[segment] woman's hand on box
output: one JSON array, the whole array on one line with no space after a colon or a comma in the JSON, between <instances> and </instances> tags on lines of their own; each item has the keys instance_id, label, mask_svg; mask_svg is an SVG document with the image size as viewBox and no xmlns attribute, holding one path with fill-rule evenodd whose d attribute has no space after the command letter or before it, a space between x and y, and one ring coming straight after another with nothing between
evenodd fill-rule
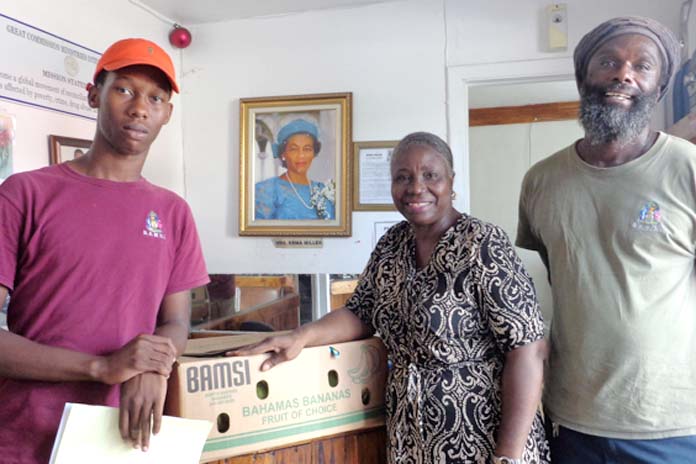
<instances>
[{"instance_id":1,"label":"woman's hand on box","mask_svg":"<svg viewBox=\"0 0 696 464\"><path fill-rule=\"evenodd\" d=\"M365 324L354 314L346 308L341 308L332 311L319 320L300 326L290 333L268 337L260 342L235 349L225 354L229 356L245 356L271 352L270 357L261 364L261 371L265 371L282 362L294 359L305 346L316 346L349 341L366 337L374 333L373 329Z\"/></svg>"},{"instance_id":2,"label":"woman's hand on box","mask_svg":"<svg viewBox=\"0 0 696 464\"><path fill-rule=\"evenodd\" d=\"M260 371L266 371L278 364L296 358L302 350L306 344L301 336L296 331L292 333L268 337L260 342L240 347L225 354L228 356L247 356L271 352L271 355L261 364Z\"/></svg>"},{"instance_id":3,"label":"woman's hand on box","mask_svg":"<svg viewBox=\"0 0 696 464\"><path fill-rule=\"evenodd\" d=\"M150 434L157 434L160 430L167 387L167 377L156 373L148 372L137 375L121 385L121 393L119 417L119 429L123 439L132 442L135 448L139 448L146 452L149 447Z\"/></svg>"}]
</instances>

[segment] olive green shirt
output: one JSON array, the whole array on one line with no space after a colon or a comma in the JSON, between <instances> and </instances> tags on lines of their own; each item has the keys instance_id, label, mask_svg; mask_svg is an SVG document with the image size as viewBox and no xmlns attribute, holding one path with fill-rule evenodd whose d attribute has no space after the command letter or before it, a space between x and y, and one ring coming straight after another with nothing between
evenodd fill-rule
<instances>
[{"instance_id":1,"label":"olive green shirt","mask_svg":"<svg viewBox=\"0 0 696 464\"><path fill-rule=\"evenodd\" d=\"M521 191L517 245L540 252L549 269L554 305L550 334L551 346L544 401L553 421L576 431L605 437L650 439L696 434L696 275L694 265L696 242L696 146L661 132L652 148L637 159L616 167L598 168L583 162L573 145L536 164L526 175Z\"/></svg>"}]
</instances>

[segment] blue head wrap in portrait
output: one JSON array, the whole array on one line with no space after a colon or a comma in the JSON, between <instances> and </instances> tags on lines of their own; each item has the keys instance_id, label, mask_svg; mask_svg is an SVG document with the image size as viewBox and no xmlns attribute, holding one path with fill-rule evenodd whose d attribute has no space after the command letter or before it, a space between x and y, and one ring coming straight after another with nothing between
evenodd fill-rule
<instances>
[{"instance_id":1,"label":"blue head wrap in portrait","mask_svg":"<svg viewBox=\"0 0 696 464\"><path fill-rule=\"evenodd\" d=\"M283 153L285 144L290 137L297 134L307 134L313 137L315 146L315 156L319 153L321 145L319 144L318 130L315 124L309 122L303 119L295 119L281 128L277 135L277 141L272 145L273 155L275 159L280 158L281 154Z\"/></svg>"}]
</instances>

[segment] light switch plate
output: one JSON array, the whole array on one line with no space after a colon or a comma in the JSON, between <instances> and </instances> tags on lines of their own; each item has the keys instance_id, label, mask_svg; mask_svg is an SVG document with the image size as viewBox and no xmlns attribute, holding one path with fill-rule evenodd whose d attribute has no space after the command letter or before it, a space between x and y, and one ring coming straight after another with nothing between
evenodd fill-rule
<instances>
[{"instance_id":1,"label":"light switch plate","mask_svg":"<svg viewBox=\"0 0 696 464\"><path fill-rule=\"evenodd\" d=\"M547 15L547 28L548 46L550 51L559 51L566 50L568 46L568 25L567 4L562 3L548 5L546 8Z\"/></svg>"}]
</instances>

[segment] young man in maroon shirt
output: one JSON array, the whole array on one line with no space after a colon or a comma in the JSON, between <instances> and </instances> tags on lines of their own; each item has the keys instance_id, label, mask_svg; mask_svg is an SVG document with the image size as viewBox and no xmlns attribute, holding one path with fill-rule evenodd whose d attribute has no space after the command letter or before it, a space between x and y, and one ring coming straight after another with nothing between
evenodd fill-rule
<instances>
[{"instance_id":1,"label":"young man in maroon shirt","mask_svg":"<svg viewBox=\"0 0 696 464\"><path fill-rule=\"evenodd\" d=\"M8 331L0 331L0 455L6 464L47 463L65 402L120 406L120 430L123 438L146 451L151 433L159 430L168 376L177 355L183 351L189 330L190 289L209 282L192 214L184 200L172 192L151 184L140 175L151 145L172 114L171 91L179 92L171 59L159 46L144 39L127 39L114 43L97 62L93 84L88 86L88 104L98 110L96 134L87 155L58 165L10 176L0 187L0 302L9 293Z\"/></svg>"}]
</instances>

